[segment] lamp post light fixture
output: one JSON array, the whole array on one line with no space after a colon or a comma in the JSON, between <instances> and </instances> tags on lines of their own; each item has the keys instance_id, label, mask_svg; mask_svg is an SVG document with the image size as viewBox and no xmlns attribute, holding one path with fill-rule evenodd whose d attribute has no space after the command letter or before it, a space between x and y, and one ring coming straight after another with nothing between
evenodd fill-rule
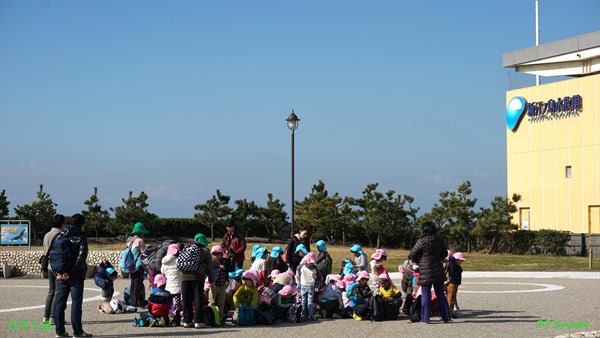
<instances>
[{"instance_id":1,"label":"lamp post light fixture","mask_svg":"<svg viewBox=\"0 0 600 338\"><path fill-rule=\"evenodd\" d=\"M295 207L294 188L294 132L298 127L300 119L296 115L292 109L292 113L286 118L288 128L291 130L291 231L290 236L293 237L294 235L294 221L295 215L294 211Z\"/></svg>"}]
</instances>

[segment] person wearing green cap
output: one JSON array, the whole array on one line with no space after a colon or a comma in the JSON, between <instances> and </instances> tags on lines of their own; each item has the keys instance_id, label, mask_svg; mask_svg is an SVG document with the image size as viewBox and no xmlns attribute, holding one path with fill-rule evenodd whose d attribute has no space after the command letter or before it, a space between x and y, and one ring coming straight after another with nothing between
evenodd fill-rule
<instances>
[{"instance_id":1,"label":"person wearing green cap","mask_svg":"<svg viewBox=\"0 0 600 338\"><path fill-rule=\"evenodd\" d=\"M214 282L214 273L212 267L212 255L207 247L210 243L204 234L199 233L194 237L194 241L186 245L183 251L190 251L191 259L199 262L198 266L195 271L181 272L183 308L183 326L186 328L202 328L207 326L204 323L204 286L207 275L211 287Z\"/></svg>"},{"instance_id":2,"label":"person wearing green cap","mask_svg":"<svg viewBox=\"0 0 600 338\"><path fill-rule=\"evenodd\" d=\"M129 273L130 283L130 306L141 308L145 308L147 303L145 299L143 282L144 278L144 268L140 266L136 271ZM136 261L141 261L138 259L146 247L143 236L150 233L146 228L142 222L136 222L131 233L126 242L128 247L131 246L131 250L136 258Z\"/></svg>"}]
</instances>

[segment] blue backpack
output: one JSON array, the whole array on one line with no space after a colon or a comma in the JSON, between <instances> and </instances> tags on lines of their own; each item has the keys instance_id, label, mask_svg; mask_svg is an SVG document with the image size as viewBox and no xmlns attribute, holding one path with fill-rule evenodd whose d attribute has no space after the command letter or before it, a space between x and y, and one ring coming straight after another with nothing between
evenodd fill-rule
<instances>
[{"instance_id":1,"label":"blue backpack","mask_svg":"<svg viewBox=\"0 0 600 338\"><path fill-rule=\"evenodd\" d=\"M127 248L120 253L118 260L119 267L121 271L127 273L131 273L137 271L136 266L136 258L133 253L132 251L133 241Z\"/></svg>"},{"instance_id":2,"label":"blue backpack","mask_svg":"<svg viewBox=\"0 0 600 338\"><path fill-rule=\"evenodd\" d=\"M56 273L65 273L71 271L74 266L76 261L76 257L75 250L72 243L69 238L65 237L63 234L59 234L56 238L52 244L49 255L49 260L51 269Z\"/></svg>"},{"instance_id":3,"label":"blue backpack","mask_svg":"<svg viewBox=\"0 0 600 338\"><path fill-rule=\"evenodd\" d=\"M237 325L242 326L248 326L255 325L256 323L254 319L254 309L252 306L244 305L239 308L239 311L237 319Z\"/></svg>"}]
</instances>

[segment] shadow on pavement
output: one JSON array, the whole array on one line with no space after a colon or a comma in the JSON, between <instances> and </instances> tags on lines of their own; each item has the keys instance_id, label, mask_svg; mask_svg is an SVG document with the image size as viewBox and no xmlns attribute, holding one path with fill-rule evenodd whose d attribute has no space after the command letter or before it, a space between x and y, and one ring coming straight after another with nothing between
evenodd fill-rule
<instances>
[{"instance_id":1,"label":"shadow on pavement","mask_svg":"<svg viewBox=\"0 0 600 338\"><path fill-rule=\"evenodd\" d=\"M520 322L535 322L540 318L532 316L524 316L525 311L508 311L486 310L475 310L471 311L467 310L462 310L456 313L458 317L455 321L458 323L467 323L472 322L479 323L483 322L496 323L504 323L509 322L513 323ZM468 320L470 319L478 319L476 320Z\"/></svg>"}]
</instances>

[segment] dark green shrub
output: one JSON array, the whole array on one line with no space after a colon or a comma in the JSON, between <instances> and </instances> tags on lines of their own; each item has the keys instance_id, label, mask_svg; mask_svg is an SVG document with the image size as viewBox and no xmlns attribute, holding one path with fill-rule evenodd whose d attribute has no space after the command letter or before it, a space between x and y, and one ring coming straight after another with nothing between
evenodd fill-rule
<instances>
[{"instance_id":1,"label":"dark green shrub","mask_svg":"<svg viewBox=\"0 0 600 338\"><path fill-rule=\"evenodd\" d=\"M520 230L511 232L505 233L500 240L499 247L499 251L502 252L517 254L524 254L529 253L532 247L535 243L536 236L536 232L525 230Z\"/></svg>"},{"instance_id":2,"label":"dark green shrub","mask_svg":"<svg viewBox=\"0 0 600 338\"><path fill-rule=\"evenodd\" d=\"M546 230L535 231L535 245L538 250L543 254L566 255L566 250L565 248L570 239L570 234L568 231Z\"/></svg>"}]
</instances>

